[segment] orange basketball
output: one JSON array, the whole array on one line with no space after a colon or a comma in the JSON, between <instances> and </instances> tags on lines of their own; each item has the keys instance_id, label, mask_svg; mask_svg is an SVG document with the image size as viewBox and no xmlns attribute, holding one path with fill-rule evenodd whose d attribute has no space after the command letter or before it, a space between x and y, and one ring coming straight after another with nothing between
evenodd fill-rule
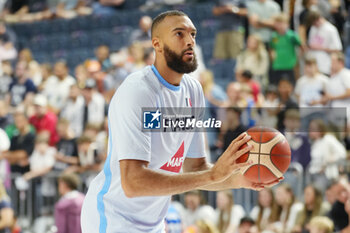
<instances>
[{"instance_id":1,"label":"orange basketball","mask_svg":"<svg viewBox=\"0 0 350 233\"><path fill-rule=\"evenodd\" d=\"M263 127L253 127L247 130L247 132L251 137L251 139L248 143L243 145L241 148L247 147L247 144L254 146L249 152L243 155L235 161L239 163L245 162L252 159L253 163L250 166L246 167L241 171L247 179L253 182L258 183L268 183L273 181L283 176L283 175L287 170L291 160L291 150L289 145L285 137L277 130L273 128Z\"/></svg>"}]
</instances>

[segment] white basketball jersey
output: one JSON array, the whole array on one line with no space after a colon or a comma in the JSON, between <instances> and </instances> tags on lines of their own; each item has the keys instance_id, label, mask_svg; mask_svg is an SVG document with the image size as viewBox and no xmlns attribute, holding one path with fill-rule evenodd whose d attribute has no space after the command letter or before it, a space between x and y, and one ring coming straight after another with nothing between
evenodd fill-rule
<instances>
[{"instance_id":1,"label":"white basketball jersey","mask_svg":"<svg viewBox=\"0 0 350 233\"><path fill-rule=\"evenodd\" d=\"M200 132L142 132L143 123L142 115L142 108L147 107L157 108L162 107L204 107L204 98L200 84L188 75L184 75L179 86L173 86L162 78L154 66L149 66L140 71L130 75L117 90L110 103L108 116L109 122L109 131L108 156L103 169L91 183L83 205L81 221L83 233L160 233L164 231L164 220L170 200L170 196L153 196L130 198L126 197L121 185L119 161L125 159L133 159L147 161L149 169L172 174L179 173L185 157L196 158L205 157L204 134Z\"/></svg>"}]
</instances>

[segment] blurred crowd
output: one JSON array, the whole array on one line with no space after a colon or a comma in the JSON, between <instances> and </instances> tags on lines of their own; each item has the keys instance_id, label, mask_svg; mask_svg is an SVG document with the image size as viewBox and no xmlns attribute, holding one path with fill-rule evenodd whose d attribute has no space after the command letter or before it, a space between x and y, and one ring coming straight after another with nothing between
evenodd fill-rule
<instances>
[{"instance_id":1,"label":"blurred crowd","mask_svg":"<svg viewBox=\"0 0 350 233\"><path fill-rule=\"evenodd\" d=\"M304 192L299 201L292 181L288 187L287 181L273 190L267 189L259 192L256 206L250 211L235 202L231 191L216 192L216 203L206 205L200 192L196 191L186 193L182 202L172 201L166 221L168 232L208 233L289 232L309 232L314 233L349 232L350 194L348 157L350 148L350 123L345 120L350 118L350 72L347 67L345 30L349 2L344 0L313 0L291 1L253 0L217 0L212 12L218 24L218 31L212 38L215 44L212 59L206 62L202 55L205 48L199 42L196 51L200 68L191 75L201 83L208 109L207 116L224 120L220 131L207 133L207 149L213 163L236 136L255 125L274 127L284 133L292 149L292 163L300 166ZM139 22L139 28L134 28L128 45L117 51L111 51L105 44L93 49L96 54L71 70L66 61L60 60L53 64L37 62L30 49L16 47L16 36L7 23L28 22L58 18L68 19L89 14L114 14L122 10L127 0L74 1L56 0L0 1L0 184L0 232L20 232L11 201L13 190L29 190L34 182L34 217L49 213L45 208L45 199L53 199L56 203L54 213L57 232L79 233L79 217L83 194L92 179L102 168L107 155L108 122L107 117L108 105L114 93L130 73L137 71L154 62L154 54L150 38L151 16L143 16ZM206 67L209 63L214 64L228 60L236 61L232 78L220 83L214 72ZM186 1L150 1L141 6L144 11L160 4L186 4ZM72 214L71 223L61 216ZM48 178L50 174L59 174L57 179ZM61 230L68 225L73 228L68 231Z\"/></svg>"}]
</instances>

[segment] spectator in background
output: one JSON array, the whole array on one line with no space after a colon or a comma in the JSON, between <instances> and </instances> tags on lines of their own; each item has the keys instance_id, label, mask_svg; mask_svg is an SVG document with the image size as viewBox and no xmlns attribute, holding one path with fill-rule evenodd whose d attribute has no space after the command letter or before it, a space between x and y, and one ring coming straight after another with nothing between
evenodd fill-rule
<instances>
[{"instance_id":1,"label":"spectator in background","mask_svg":"<svg viewBox=\"0 0 350 233\"><path fill-rule=\"evenodd\" d=\"M241 93L242 85L238 82L232 82L227 85L226 92L228 98L227 103L226 103L222 106L229 107L240 107L242 108L246 106L244 106L244 102L242 99Z\"/></svg>"},{"instance_id":2,"label":"spectator in background","mask_svg":"<svg viewBox=\"0 0 350 233\"><path fill-rule=\"evenodd\" d=\"M107 102L109 102L116 90L122 83L125 79L129 73L128 69L125 65L128 58L127 50L123 49L115 53L111 54L110 58L113 66L111 71L110 71L108 76L104 80L104 88L105 92L104 95Z\"/></svg>"},{"instance_id":3,"label":"spectator in background","mask_svg":"<svg viewBox=\"0 0 350 233\"><path fill-rule=\"evenodd\" d=\"M4 21L0 20L0 62L4 60L14 60L17 56L17 51L15 47L16 45L16 36L14 32L7 27Z\"/></svg>"},{"instance_id":4,"label":"spectator in background","mask_svg":"<svg viewBox=\"0 0 350 233\"><path fill-rule=\"evenodd\" d=\"M338 52L342 50L342 45L340 37L338 32L334 25L329 22L317 12L310 12L310 21L312 25L310 31L308 43L308 50L310 55L314 57L317 61L319 71L327 75L329 75L331 71L331 56L330 56L332 52Z\"/></svg>"},{"instance_id":5,"label":"spectator in background","mask_svg":"<svg viewBox=\"0 0 350 233\"><path fill-rule=\"evenodd\" d=\"M204 220L210 222L211 224L215 224L215 212L213 208L209 205L205 205L204 202L203 197L200 191L198 190L194 190L185 193L185 206L186 208L184 212L184 225L186 229L189 226L193 225L197 222L195 221Z\"/></svg>"},{"instance_id":6,"label":"spectator in background","mask_svg":"<svg viewBox=\"0 0 350 233\"><path fill-rule=\"evenodd\" d=\"M23 174L23 178L28 181L30 180L37 179L41 182L35 182L35 187L36 191L35 196L36 209L35 212L40 213L41 209L43 206L42 200L42 196L46 198L47 197L54 197L56 190L51 179L46 176L52 170L55 163L55 155L57 152L56 148L49 146L49 136L47 132L42 132L36 135L35 144L34 150L30 157L29 161L30 167L30 171Z\"/></svg>"},{"instance_id":7,"label":"spectator in background","mask_svg":"<svg viewBox=\"0 0 350 233\"><path fill-rule=\"evenodd\" d=\"M282 76L288 77L289 80L294 84L296 80L295 78L294 69L296 65L298 60L296 50L301 44L299 36L292 30L288 29L289 25L289 17L285 14L279 14L274 17L274 27L276 31L272 33L270 43L269 45L270 49L270 53L272 64L272 68L270 76L270 84L276 85Z\"/></svg>"},{"instance_id":8,"label":"spectator in background","mask_svg":"<svg viewBox=\"0 0 350 233\"><path fill-rule=\"evenodd\" d=\"M249 34L258 34L264 43L267 45L271 39L272 30L274 25L273 17L277 15L281 12L280 6L275 2L271 0L253 0L248 3Z\"/></svg>"},{"instance_id":9,"label":"spectator in background","mask_svg":"<svg viewBox=\"0 0 350 233\"><path fill-rule=\"evenodd\" d=\"M6 101L0 99L0 128L2 129L6 129L9 125L13 124L13 116L9 111L9 110L10 107Z\"/></svg>"},{"instance_id":10,"label":"spectator in background","mask_svg":"<svg viewBox=\"0 0 350 233\"><path fill-rule=\"evenodd\" d=\"M116 13L118 9L122 9L124 6L124 4L125 0L93 0L92 6L93 12L93 14L98 15L112 15Z\"/></svg>"},{"instance_id":11,"label":"spectator in background","mask_svg":"<svg viewBox=\"0 0 350 233\"><path fill-rule=\"evenodd\" d=\"M253 79L253 73L249 70L244 70L237 76L236 77L238 82L248 85L251 88L253 96L254 101L256 105L260 106L263 98L260 92L260 84Z\"/></svg>"},{"instance_id":12,"label":"spectator in background","mask_svg":"<svg viewBox=\"0 0 350 233\"><path fill-rule=\"evenodd\" d=\"M138 42L142 44L144 48L152 47L151 40L151 34L152 18L149 16L142 16L139 21L139 28L132 31L130 38L130 43L132 44L136 42Z\"/></svg>"},{"instance_id":13,"label":"spectator in background","mask_svg":"<svg viewBox=\"0 0 350 233\"><path fill-rule=\"evenodd\" d=\"M334 232L334 223L328 217L322 216L318 216L313 218L312 218L309 225L310 225L309 232L312 233L330 233Z\"/></svg>"},{"instance_id":14,"label":"spectator in background","mask_svg":"<svg viewBox=\"0 0 350 233\"><path fill-rule=\"evenodd\" d=\"M271 211L275 204L275 200L274 195L272 189L265 188L258 193L258 204L252 208L250 215L255 222L257 226L259 231L261 232L266 229L266 228L271 222L272 214L271 216Z\"/></svg>"},{"instance_id":15,"label":"spectator in background","mask_svg":"<svg viewBox=\"0 0 350 233\"><path fill-rule=\"evenodd\" d=\"M290 146L291 150L291 162L296 162L302 165L305 171L309 164L311 159L310 154L311 146L305 128L301 128L300 115L299 111L296 109L290 109L286 111L284 119L284 134Z\"/></svg>"},{"instance_id":16,"label":"spectator in background","mask_svg":"<svg viewBox=\"0 0 350 233\"><path fill-rule=\"evenodd\" d=\"M11 206L10 199L7 194L6 191L5 187L3 185L2 180L0 180L0 232L2 233L6 233L11 232L12 228L13 227L15 222L14 211Z\"/></svg>"},{"instance_id":17,"label":"spectator in background","mask_svg":"<svg viewBox=\"0 0 350 233\"><path fill-rule=\"evenodd\" d=\"M192 225L185 230L184 233L220 233L220 232L215 226L212 222L206 219L202 219L197 221Z\"/></svg>"},{"instance_id":18,"label":"spectator in background","mask_svg":"<svg viewBox=\"0 0 350 233\"><path fill-rule=\"evenodd\" d=\"M296 202L294 194L292 189L288 184L283 184L278 186L275 192L276 206L272 210L272 220L274 223L267 228L276 232L287 232L285 233L291 232L295 225L298 213L302 210L303 204Z\"/></svg>"},{"instance_id":19,"label":"spectator in background","mask_svg":"<svg viewBox=\"0 0 350 233\"><path fill-rule=\"evenodd\" d=\"M94 143L93 139L87 136L83 135L78 140L78 155L79 161L78 165L73 165L69 167L66 171L67 173L71 173L72 172L81 174L85 177L84 182L87 187L88 187L91 181L97 174L101 169L102 168L102 164L104 160L98 154L98 149L96 143Z\"/></svg>"},{"instance_id":20,"label":"spectator in background","mask_svg":"<svg viewBox=\"0 0 350 233\"><path fill-rule=\"evenodd\" d=\"M241 219L238 229L237 233L258 233L258 229L256 227L254 220L249 217L245 217Z\"/></svg>"},{"instance_id":21,"label":"spectator in background","mask_svg":"<svg viewBox=\"0 0 350 233\"><path fill-rule=\"evenodd\" d=\"M83 130L86 126L89 123L98 125L102 125L104 121L105 111L105 102L103 97L100 93L96 91L96 83L94 79L87 79L85 85L85 87L82 92L83 100L83 102L78 101L79 105L80 106L77 106L79 110L79 119L82 121L80 122Z\"/></svg>"},{"instance_id":22,"label":"spectator in background","mask_svg":"<svg viewBox=\"0 0 350 233\"><path fill-rule=\"evenodd\" d=\"M235 204L234 201L233 197L232 190L228 190L224 191L221 191L217 192L216 200L216 204L217 208L215 212L216 212L216 225L218 228L220 232L225 233L235 232L238 228L239 224L241 220L245 215L245 212L242 206L240 205Z\"/></svg>"},{"instance_id":23,"label":"spectator in background","mask_svg":"<svg viewBox=\"0 0 350 233\"><path fill-rule=\"evenodd\" d=\"M214 77L212 71L208 70L203 71L205 72L201 72L199 81L203 89L205 100L205 106L207 107L205 111L204 119L214 118L221 119L219 107L223 105L227 98L225 91L218 85L214 83ZM216 144L218 132L207 132L208 142L209 147L213 153L216 148Z\"/></svg>"},{"instance_id":24,"label":"spectator in background","mask_svg":"<svg viewBox=\"0 0 350 233\"><path fill-rule=\"evenodd\" d=\"M81 209L83 204L83 201L85 197L84 194L77 191L79 184L80 186L80 181L78 176L72 173L68 174L62 174L58 179L58 190L61 197L55 206L54 216L55 218L55 224L57 228L57 233L81 233L80 218Z\"/></svg>"},{"instance_id":25,"label":"spectator in background","mask_svg":"<svg viewBox=\"0 0 350 233\"><path fill-rule=\"evenodd\" d=\"M333 222L334 224L334 231L337 232L347 233L347 231L343 231L348 228L350 221L349 222L349 217L350 215L348 214L349 210L348 208L349 206L349 200L350 194L349 190L350 190L348 178L343 177L338 180L337 181L334 187L334 192L336 196L336 200L334 204L332 206L331 210L328 215Z\"/></svg>"},{"instance_id":26,"label":"spectator in background","mask_svg":"<svg viewBox=\"0 0 350 233\"><path fill-rule=\"evenodd\" d=\"M243 125L241 121L241 117L242 109L237 107L228 107L226 111L226 120L223 124L220 130L220 133L218 138L218 142L220 149L221 147L224 152L226 150L234 138L235 138L243 132L247 130L247 127Z\"/></svg>"},{"instance_id":27,"label":"spectator in background","mask_svg":"<svg viewBox=\"0 0 350 233\"><path fill-rule=\"evenodd\" d=\"M325 191L325 189L332 179L337 179L339 175L338 167L337 166L337 162L341 160L346 158L346 152L345 148L338 140L333 134L327 133L327 127L322 119L315 119L310 122L309 129L309 137L312 142L311 147L311 159L309 168L310 178L312 183L318 188L323 191Z\"/></svg>"},{"instance_id":28,"label":"spectator in background","mask_svg":"<svg viewBox=\"0 0 350 233\"><path fill-rule=\"evenodd\" d=\"M140 42L136 42L136 43L131 44L128 49L129 51L129 64L127 64L129 67L129 72L134 72L142 69L145 67L145 63L143 58L144 56L144 48Z\"/></svg>"},{"instance_id":29,"label":"spectator in background","mask_svg":"<svg viewBox=\"0 0 350 233\"><path fill-rule=\"evenodd\" d=\"M339 35L342 35L343 33L344 24L346 20L347 13L347 9L345 9L345 5L343 0L330 0L329 2L330 8L330 12L329 10L330 16L330 22L337 28Z\"/></svg>"},{"instance_id":30,"label":"spectator in background","mask_svg":"<svg viewBox=\"0 0 350 233\"><path fill-rule=\"evenodd\" d=\"M10 168L8 161L6 159L2 159L1 161L0 159L0 187L2 181L6 189L9 189L11 185ZM10 141L5 131L1 129L0 130L0 154L6 151L10 148Z\"/></svg>"},{"instance_id":31,"label":"spectator in background","mask_svg":"<svg viewBox=\"0 0 350 233\"><path fill-rule=\"evenodd\" d=\"M224 90L218 85L214 82L214 76L213 72L209 70L206 70L200 74L200 78L199 81L203 89L203 91L205 98L205 106L206 106L213 109L214 110L218 107L222 106L224 102L227 98L227 96ZM211 117L216 117L217 113L216 112L212 112Z\"/></svg>"},{"instance_id":32,"label":"spectator in background","mask_svg":"<svg viewBox=\"0 0 350 233\"><path fill-rule=\"evenodd\" d=\"M44 88L43 93L47 97L50 108L57 114L60 112L65 105L67 101L69 93L69 87L77 82L75 80L68 72L68 67L65 61L60 61L55 63L54 68L54 76L49 77Z\"/></svg>"},{"instance_id":33,"label":"spectator in background","mask_svg":"<svg viewBox=\"0 0 350 233\"><path fill-rule=\"evenodd\" d=\"M96 84L96 87L99 93L103 94L105 92L104 85L105 79L110 75L104 71L99 61L93 60L89 60L84 64L86 65L86 69L88 73L88 78L90 78L94 80Z\"/></svg>"},{"instance_id":34,"label":"spectator in background","mask_svg":"<svg viewBox=\"0 0 350 233\"><path fill-rule=\"evenodd\" d=\"M328 203L323 202L323 196L321 191L315 187L311 185L309 185L305 187L304 192L304 204L303 208L299 214L298 214L295 226L293 230L293 232L304 232L310 229L309 225L312 218L325 215L330 210L330 206L326 204Z\"/></svg>"},{"instance_id":35,"label":"spectator in background","mask_svg":"<svg viewBox=\"0 0 350 233\"><path fill-rule=\"evenodd\" d=\"M168 209L166 217L165 216L166 233L183 233L183 222L181 214L176 205L174 205L174 202L171 202ZM184 207L180 204L182 208Z\"/></svg>"},{"instance_id":36,"label":"spectator in background","mask_svg":"<svg viewBox=\"0 0 350 233\"><path fill-rule=\"evenodd\" d=\"M88 137L91 138L94 143L96 147L98 156L102 158L106 156L107 155L106 150L106 141L108 140L107 137L105 130L106 128L108 131L108 124L107 126L108 120L108 118L107 117L104 121L103 125L91 124L87 124L83 133L83 135Z\"/></svg>"},{"instance_id":37,"label":"spectator in background","mask_svg":"<svg viewBox=\"0 0 350 233\"><path fill-rule=\"evenodd\" d=\"M237 62L235 68L236 78L245 70L251 70L254 76L254 79L258 81L261 85L266 86L265 77L267 73L269 65L269 59L267 51L260 37L257 35L250 34L247 39L247 45L246 49L239 54L237 58ZM254 67L254 69L251 68Z\"/></svg>"},{"instance_id":38,"label":"spectator in background","mask_svg":"<svg viewBox=\"0 0 350 233\"><path fill-rule=\"evenodd\" d=\"M289 79L284 77L283 77L279 80L278 85L279 104L277 114L277 129L280 131L284 131L284 126L283 124L285 116L285 112L289 109L298 109L298 105L293 95L293 86Z\"/></svg>"},{"instance_id":39,"label":"spectator in background","mask_svg":"<svg viewBox=\"0 0 350 233\"><path fill-rule=\"evenodd\" d=\"M45 63L40 65L41 73L41 79L40 83L37 87L40 92L42 92L43 91L45 87L47 82L53 74L53 72L51 64L47 63Z\"/></svg>"},{"instance_id":40,"label":"spectator in background","mask_svg":"<svg viewBox=\"0 0 350 233\"><path fill-rule=\"evenodd\" d=\"M88 79L89 74L84 64L79 64L79 65L75 67L74 75L76 79L76 83L79 88L84 88L86 79Z\"/></svg>"},{"instance_id":41,"label":"spectator in background","mask_svg":"<svg viewBox=\"0 0 350 233\"><path fill-rule=\"evenodd\" d=\"M79 15L80 16L84 16L89 15L93 12L91 8L87 6L87 2L83 0L75 0L71 1L63 0L58 0L58 2L56 1L52 1L56 4L50 8L55 11L55 17L67 19L70 19L75 17Z\"/></svg>"},{"instance_id":42,"label":"spectator in background","mask_svg":"<svg viewBox=\"0 0 350 233\"><path fill-rule=\"evenodd\" d=\"M82 92L80 88L75 84L70 87L70 89L69 96L66 104L62 110L60 116L60 118L66 119L69 123L70 124L70 128L73 130L75 137L80 137L83 131L83 116L82 112L81 112L84 105L84 98L81 93ZM84 84L85 86L85 81Z\"/></svg>"},{"instance_id":43,"label":"spectator in background","mask_svg":"<svg viewBox=\"0 0 350 233\"><path fill-rule=\"evenodd\" d=\"M104 72L108 72L111 68L112 67L111 62L109 58L110 56L110 52L109 47L105 45L101 45L95 49L95 56L97 60L100 64L102 69Z\"/></svg>"},{"instance_id":44,"label":"spectator in background","mask_svg":"<svg viewBox=\"0 0 350 233\"><path fill-rule=\"evenodd\" d=\"M306 129L308 126L310 121L315 118L324 118L324 113L318 108L323 106L322 102L324 99L326 91L329 81L328 77L318 72L317 64L316 59L312 58L307 58L305 62L305 75L298 79L297 84L295 90L295 94L301 108L301 128Z\"/></svg>"},{"instance_id":45,"label":"spectator in background","mask_svg":"<svg viewBox=\"0 0 350 233\"><path fill-rule=\"evenodd\" d=\"M266 90L266 92L263 100L261 104L261 112L259 121L259 125L263 125L267 127L273 127L275 128L277 124L277 118L278 108L280 104L278 96L277 87L273 85L269 85Z\"/></svg>"},{"instance_id":46,"label":"spectator in background","mask_svg":"<svg viewBox=\"0 0 350 233\"><path fill-rule=\"evenodd\" d=\"M326 90L326 95L324 96L323 103L328 103L331 107L336 108L346 108L346 114L348 122L347 123L349 128L350 124L350 85L350 71L345 66L345 57L343 53L340 52L331 54L331 76L327 85ZM340 121L344 120L344 115L338 116L343 119L334 119L334 122Z\"/></svg>"},{"instance_id":47,"label":"spectator in background","mask_svg":"<svg viewBox=\"0 0 350 233\"><path fill-rule=\"evenodd\" d=\"M337 196L338 194L337 191L338 191L337 188L337 181L331 181L331 182L326 188L325 197L325 199L332 207L333 205L337 200Z\"/></svg>"},{"instance_id":48,"label":"spectator in background","mask_svg":"<svg viewBox=\"0 0 350 233\"><path fill-rule=\"evenodd\" d=\"M247 16L246 2L242 0L216 0L216 5L213 9L213 13L218 19L220 23L219 31L216 35L215 42L215 47L213 56L217 59L236 59L237 56L244 47L244 17Z\"/></svg>"},{"instance_id":49,"label":"spectator in background","mask_svg":"<svg viewBox=\"0 0 350 233\"><path fill-rule=\"evenodd\" d=\"M28 106L30 102L31 103L35 93L37 92L37 90L33 82L29 76L28 78L28 65L27 63L23 61L19 61L16 65L15 73L15 77L9 87L8 97L12 106L17 106L23 102L25 106Z\"/></svg>"},{"instance_id":50,"label":"spectator in background","mask_svg":"<svg viewBox=\"0 0 350 233\"><path fill-rule=\"evenodd\" d=\"M57 126L57 131L60 139L56 145L57 149L57 153L55 156L56 161L54 166L54 170L59 171L63 171L72 165L77 165L79 161L78 157L78 153L77 142L73 131L70 127L70 122L67 120L62 118L58 121Z\"/></svg>"},{"instance_id":51,"label":"spectator in background","mask_svg":"<svg viewBox=\"0 0 350 233\"><path fill-rule=\"evenodd\" d=\"M6 99L7 94L8 96L9 87L13 80L12 79L12 68L11 63L7 61L8 62L2 61L4 62L0 62L0 99Z\"/></svg>"},{"instance_id":52,"label":"spectator in background","mask_svg":"<svg viewBox=\"0 0 350 233\"><path fill-rule=\"evenodd\" d=\"M295 93L300 107L319 106L323 106L317 103L323 98L325 93L326 93L326 89L328 85L328 77L318 72L317 62L315 58L312 57L305 60L305 75L298 79L295 89Z\"/></svg>"},{"instance_id":53,"label":"spectator in background","mask_svg":"<svg viewBox=\"0 0 350 233\"><path fill-rule=\"evenodd\" d=\"M18 60L21 61L26 62L28 65L28 76L31 77L32 80L36 87L38 87L40 84L42 80L40 66L38 62L33 59L32 53L29 48L25 48L20 51L18 55Z\"/></svg>"},{"instance_id":54,"label":"spectator in background","mask_svg":"<svg viewBox=\"0 0 350 233\"><path fill-rule=\"evenodd\" d=\"M304 45L306 45L309 37L309 34L311 26L312 26L309 19L310 12L314 11L312 10L317 10L318 8L317 6L318 0L302 0L302 5L304 9L301 12L299 16L299 22L298 33L300 37L301 43Z\"/></svg>"},{"instance_id":55,"label":"spectator in background","mask_svg":"<svg viewBox=\"0 0 350 233\"><path fill-rule=\"evenodd\" d=\"M35 108L35 111L34 115L30 117L30 122L35 128L38 133L45 131L49 133L49 138L50 136L49 142L50 146L55 146L59 139L56 129L57 120L57 116L52 112L47 109L47 100L45 96L41 94L37 94L34 99L33 103Z\"/></svg>"},{"instance_id":56,"label":"spectator in background","mask_svg":"<svg viewBox=\"0 0 350 233\"><path fill-rule=\"evenodd\" d=\"M0 154L0 160L5 159L10 163L11 167L11 173L18 173L23 174L29 171L29 159L34 149L35 136L35 132L31 128L29 121L22 109L17 109L14 115L14 119L16 128L17 129L13 131L11 139L11 145L9 151L4 152Z\"/></svg>"}]
</instances>

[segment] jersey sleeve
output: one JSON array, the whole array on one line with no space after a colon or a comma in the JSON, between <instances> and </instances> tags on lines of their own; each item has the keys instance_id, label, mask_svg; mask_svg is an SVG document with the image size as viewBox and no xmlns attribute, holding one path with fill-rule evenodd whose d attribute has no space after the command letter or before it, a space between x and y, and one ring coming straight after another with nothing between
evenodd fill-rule
<instances>
[{"instance_id":1,"label":"jersey sleeve","mask_svg":"<svg viewBox=\"0 0 350 233\"><path fill-rule=\"evenodd\" d=\"M199 158L206 157L205 146L205 132L195 132L188 150L186 157L191 158ZM196 82L194 95L195 95L194 103L194 107L203 108L205 107L205 102L204 95L202 89L202 88L197 80L193 80Z\"/></svg>"},{"instance_id":2,"label":"jersey sleeve","mask_svg":"<svg viewBox=\"0 0 350 233\"><path fill-rule=\"evenodd\" d=\"M109 111L109 116L110 134L112 145L110 145L110 149L115 150L118 160L131 159L147 161L149 162L151 157L151 137L150 132L146 132L142 131L142 107L154 107L155 104L151 97L152 93L146 87L134 82L131 83L126 83L119 88L116 95L111 102L111 105Z\"/></svg>"}]
</instances>

